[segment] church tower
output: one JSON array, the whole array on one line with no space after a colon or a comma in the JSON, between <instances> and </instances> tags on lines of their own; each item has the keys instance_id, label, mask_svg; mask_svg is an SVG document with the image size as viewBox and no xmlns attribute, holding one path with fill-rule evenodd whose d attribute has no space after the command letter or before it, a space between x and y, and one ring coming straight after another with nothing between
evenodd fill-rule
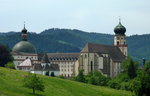
<instances>
[{"instance_id":1,"label":"church tower","mask_svg":"<svg viewBox=\"0 0 150 96\"><path fill-rule=\"evenodd\" d=\"M128 55L128 47L126 43L126 34L125 36L126 29L121 23L121 19L119 19L119 23L114 29L115 34L114 39L114 46L118 46L123 54L126 56Z\"/></svg>"},{"instance_id":2,"label":"church tower","mask_svg":"<svg viewBox=\"0 0 150 96\"><path fill-rule=\"evenodd\" d=\"M22 30L22 41L27 41L27 29L25 27L25 22L24 24L24 28Z\"/></svg>"}]
</instances>

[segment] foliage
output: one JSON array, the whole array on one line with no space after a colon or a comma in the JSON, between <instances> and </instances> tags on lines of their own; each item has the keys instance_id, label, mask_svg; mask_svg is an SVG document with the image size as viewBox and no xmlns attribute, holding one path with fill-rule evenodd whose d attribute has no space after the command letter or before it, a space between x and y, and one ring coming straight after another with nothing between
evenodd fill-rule
<instances>
[{"instance_id":1,"label":"foliage","mask_svg":"<svg viewBox=\"0 0 150 96\"><path fill-rule=\"evenodd\" d=\"M150 61L146 62L146 64L144 66L144 70L147 71L150 69Z\"/></svg>"},{"instance_id":2,"label":"foliage","mask_svg":"<svg viewBox=\"0 0 150 96\"><path fill-rule=\"evenodd\" d=\"M108 86L112 88L119 89L123 89L127 90L130 88L127 88L128 86L127 82L129 81L129 77L128 77L127 73L122 73L117 76L113 78L109 81L108 82Z\"/></svg>"},{"instance_id":3,"label":"foliage","mask_svg":"<svg viewBox=\"0 0 150 96\"><path fill-rule=\"evenodd\" d=\"M125 59L122 63L123 72L127 73L128 72L128 68L129 68L131 62L133 62L134 63L135 71L138 67L138 62L134 61L133 60L129 55L127 58L128 59Z\"/></svg>"},{"instance_id":4,"label":"foliage","mask_svg":"<svg viewBox=\"0 0 150 96\"><path fill-rule=\"evenodd\" d=\"M66 78L62 75L57 76L62 79L64 79Z\"/></svg>"},{"instance_id":5,"label":"foliage","mask_svg":"<svg viewBox=\"0 0 150 96\"><path fill-rule=\"evenodd\" d=\"M72 81L71 80L61 79L56 77L52 78L47 76L41 75L36 75L41 78L44 83L45 87L45 88L44 92L38 91L36 91L36 95L37 96L133 96L131 92L129 91L120 90L116 90L111 88L100 86L96 86L88 84ZM17 70L13 70L9 71L9 69L0 67L0 96L35 96L35 95L31 94L31 89L26 88L22 86L24 77L25 76L29 73Z\"/></svg>"},{"instance_id":6,"label":"foliage","mask_svg":"<svg viewBox=\"0 0 150 96\"><path fill-rule=\"evenodd\" d=\"M15 66L13 62L9 62L6 64L5 65L6 68L15 69Z\"/></svg>"},{"instance_id":7,"label":"foliage","mask_svg":"<svg viewBox=\"0 0 150 96\"><path fill-rule=\"evenodd\" d=\"M137 79L134 79L132 80L130 85L131 91L134 91L135 92L137 96L140 96L141 92L140 94L141 90L140 87L141 89L141 81L136 78Z\"/></svg>"},{"instance_id":8,"label":"foliage","mask_svg":"<svg viewBox=\"0 0 150 96\"><path fill-rule=\"evenodd\" d=\"M150 75L145 72L144 73L140 81L141 83L141 85L138 92L137 91L138 96L144 96L142 95L149 96L150 94Z\"/></svg>"},{"instance_id":9,"label":"foliage","mask_svg":"<svg viewBox=\"0 0 150 96\"><path fill-rule=\"evenodd\" d=\"M48 76L49 76L49 71L47 71L45 75Z\"/></svg>"},{"instance_id":10,"label":"foliage","mask_svg":"<svg viewBox=\"0 0 150 96\"><path fill-rule=\"evenodd\" d=\"M130 64L128 68L128 75L130 79L134 79L132 78L136 77L137 73L136 75L136 68L135 68L133 60L131 58L130 63Z\"/></svg>"},{"instance_id":11,"label":"foliage","mask_svg":"<svg viewBox=\"0 0 150 96\"><path fill-rule=\"evenodd\" d=\"M143 66L145 67L141 70L138 81L136 81L141 83L137 84L140 86L137 88L133 88L133 90L137 95L138 96L144 96L142 95L147 96L149 96L150 94L150 90L149 92L150 88L150 75L148 71L149 71L150 67L150 61L149 61Z\"/></svg>"},{"instance_id":12,"label":"foliage","mask_svg":"<svg viewBox=\"0 0 150 96\"><path fill-rule=\"evenodd\" d=\"M110 80L108 79L110 78L106 77L99 72L97 71L93 71L95 72L92 72L85 76L85 82L90 84L97 85L106 86L108 81Z\"/></svg>"},{"instance_id":13,"label":"foliage","mask_svg":"<svg viewBox=\"0 0 150 96\"><path fill-rule=\"evenodd\" d=\"M108 81L111 79L108 77L106 77L100 73L101 72L95 71L91 72L86 75L83 74L83 70L80 70L79 73L75 78L76 81L83 82L94 85L106 86Z\"/></svg>"},{"instance_id":14,"label":"foliage","mask_svg":"<svg viewBox=\"0 0 150 96\"><path fill-rule=\"evenodd\" d=\"M121 87L120 83L114 80L112 80L108 82L108 86L112 88L118 89L122 88Z\"/></svg>"},{"instance_id":15,"label":"foliage","mask_svg":"<svg viewBox=\"0 0 150 96\"><path fill-rule=\"evenodd\" d=\"M36 74L33 74L29 73L24 79L24 87L28 88L33 90L33 94L35 94L35 90L44 91L44 87L45 88L43 83L39 77L38 78Z\"/></svg>"},{"instance_id":16,"label":"foliage","mask_svg":"<svg viewBox=\"0 0 150 96\"><path fill-rule=\"evenodd\" d=\"M84 70L79 70L79 73L75 78L76 81L83 82L85 81L84 74L83 75Z\"/></svg>"},{"instance_id":17,"label":"foliage","mask_svg":"<svg viewBox=\"0 0 150 96\"><path fill-rule=\"evenodd\" d=\"M11 61L13 60L12 55L11 57L10 50L5 46L0 44L0 66L4 67L5 65L6 64Z\"/></svg>"}]
</instances>

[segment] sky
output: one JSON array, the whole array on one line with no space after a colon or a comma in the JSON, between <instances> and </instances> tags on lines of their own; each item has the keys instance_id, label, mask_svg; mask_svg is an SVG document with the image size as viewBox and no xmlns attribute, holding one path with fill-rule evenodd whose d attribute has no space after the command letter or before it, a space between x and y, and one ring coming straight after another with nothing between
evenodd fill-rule
<instances>
[{"instance_id":1,"label":"sky","mask_svg":"<svg viewBox=\"0 0 150 96\"><path fill-rule=\"evenodd\" d=\"M15 31L19 32L23 28L24 20L26 23L26 27L30 32L34 32L39 33L45 30L46 29L55 28L76 29L77 29L89 32L93 32L110 34L114 34L113 30L116 25L117 25L119 21L119 17L121 17L121 22L126 28L126 35L145 34L146 34L150 33L150 0L0 0L0 32L4 32Z\"/></svg>"}]
</instances>

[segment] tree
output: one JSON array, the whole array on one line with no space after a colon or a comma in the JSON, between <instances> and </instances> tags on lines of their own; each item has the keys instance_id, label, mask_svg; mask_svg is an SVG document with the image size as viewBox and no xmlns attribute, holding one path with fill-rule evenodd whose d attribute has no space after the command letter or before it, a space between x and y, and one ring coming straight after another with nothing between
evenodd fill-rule
<instances>
[{"instance_id":1,"label":"tree","mask_svg":"<svg viewBox=\"0 0 150 96\"><path fill-rule=\"evenodd\" d=\"M90 72L89 74L85 76L85 81L90 84L97 85L99 85L104 86L108 84L106 83L110 80L108 79L110 78L106 77L99 72L97 71L93 71L95 72Z\"/></svg>"},{"instance_id":2,"label":"tree","mask_svg":"<svg viewBox=\"0 0 150 96\"><path fill-rule=\"evenodd\" d=\"M128 70L128 75L130 79L132 79L137 76L136 71L133 60L131 58L130 63Z\"/></svg>"},{"instance_id":3,"label":"tree","mask_svg":"<svg viewBox=\"0 0 150 96\"><path fill-rule=\"evenodd\" d=\"M132 60L133 64L134 62L134 66L136 70L138 66L138 62L134 61L133 60L129 55L127 58L128 59L126 59L122 62L122 66L121 67L123 68L123 72L126 73L128 73L128 69Z\"/></svg>"},{"instance_id":4,"label":"tree","mask_svg":"<svg viewBox=\"0 0 150 96\"><path fill-rule=\"evenodd\" d=\"M79 74L75 77L75 80L80 82L84 82L85 80L83 72L83 70L79 70Z\"/></svg>"},{"instance_id":5,"label":"tree","mask_svg":"<svg viewBox=\"0 0 150 96\"><path fill-rule=\"evenodd\" d=\"M15 66L13 62L9 62L6 64L5 65L6 68L15 69Z\"/></svg>"},{"instance_id":6,"label":"tree","mask_svg":"<svg viewBox=\"0 0 150 96\"><path fill-rule=\"evenodd\" d=\"M12 56L11 56L9 48L8 48L5 46L0 44L0 66L4 67L5 65L6 64L14 59L13 58Z\"/></svg>"},{"instance_id":7,"label":"tree","mask_svg":"<svg viewBox=\"0 0 150 96\"><path fill-rule=\"evenodd\" d=\"M49 76L49 71L47 71L45 75L48 76Z\"/></svg>"},{"instance_id":8,"label":"tree","mask_svg":"<svg viewBox=\"0 0 150 96\"><path fill-rule=\"evenodd\" d=\"M24 87L28 88L33 90L33 94L35 94L35 90L38 90L44 92L44 88L45 88L43 83L41 79L40 78L35 75L37 74L33 74L29 73L24 79Z\"/></svg>"},{"instance_id":9,"label":"tree","mask_svg":"<svg viewBox=\"0 0 150 96\"><path fill-rule=\"evenodd\" d=\"M147 62L144 66L144 68L140 70L140 74L138 74L138 79L135 80L137 81L133 83L132 86L133 86L132 89L135 93L137 96L150 96L150 75L148 71L150 68L150 62Z\"/></svg>"}]
</instances>

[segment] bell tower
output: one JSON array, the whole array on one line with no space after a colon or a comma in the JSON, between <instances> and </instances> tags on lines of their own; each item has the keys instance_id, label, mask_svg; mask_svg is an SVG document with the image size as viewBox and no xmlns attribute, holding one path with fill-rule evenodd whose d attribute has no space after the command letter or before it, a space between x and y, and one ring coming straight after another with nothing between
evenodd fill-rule
<instances>
[{"instance_id":1,"label":"bell tower","mask_svg":"<svg viewBox=\"0 0 150 96\"><path fill-rule=\"evenodd\" d=\"M27 41L27 29L25 27L25 21L24 23L24 28L22 30L22 41Z\"/></svg>"},{"instance_id":2,"label":"bell tower","mask_svg":"<svg viewBox=\"0 0 150 96\"><path fill-rule=\"evenodd\" d=\"M128 47L126 43L126 34L125 36L126 28L121 24L121 20L119 17L119 23L114 29L115 34L114 39L114 46L118 46L122 53L126 56L128 56Z\"/></svg>"}]
</instances>

